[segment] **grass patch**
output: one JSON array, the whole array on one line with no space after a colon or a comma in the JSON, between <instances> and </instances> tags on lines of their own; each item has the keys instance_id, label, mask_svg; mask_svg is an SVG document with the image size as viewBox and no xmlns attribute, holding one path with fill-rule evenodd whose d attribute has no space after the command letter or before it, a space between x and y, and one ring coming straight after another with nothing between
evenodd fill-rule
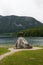
<instances>
[{"instance_id":1,"label":"grass patch","mask_svg":"<svg viewBox=\"0 0 43 65\"><path fill-rule=\"evenodd\" d=\"M14 54L7 57L0 61L0 65L43 65L43 50L36 50L32 51L28 50L30 51L25 51L17 52Z\"/></svg>"},{"instance_id":2,"label":"grass patch","mask_svg":"<svg viewBox=\"0 0 43 65\"><path fill-rule=\"evenodd\" d=\"M2 47L0 47L0 55L1 55L9 51L8 48Z\"/></svg>"}]
</instances>

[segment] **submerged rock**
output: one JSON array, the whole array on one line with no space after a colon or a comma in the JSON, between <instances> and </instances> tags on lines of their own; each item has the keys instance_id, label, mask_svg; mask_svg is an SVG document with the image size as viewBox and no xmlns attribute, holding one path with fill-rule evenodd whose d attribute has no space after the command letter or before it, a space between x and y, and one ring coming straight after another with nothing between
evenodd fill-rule
<instances>
[{"instance_id":1,"label":"submerged rock","mask_svg":"<svg viewBox=\"0 0 43 65\"><path fill-rule=\"evenodd\" d=\"M17 49L28 48L32 48L32 46L30 46L28 42L26 42L28 41L24 39L26 38L20 37L19 37L16 43L16 47Z\"/></svg>"}]
</instances>

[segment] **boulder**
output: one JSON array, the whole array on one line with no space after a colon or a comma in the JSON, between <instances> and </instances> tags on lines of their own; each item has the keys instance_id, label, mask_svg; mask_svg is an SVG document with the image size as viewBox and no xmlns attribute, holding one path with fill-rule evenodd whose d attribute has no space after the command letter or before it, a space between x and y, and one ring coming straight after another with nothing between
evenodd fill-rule
<instances>
[{"instance_id":1,"label":"boulder","mask_svg":"<svg viewBox=\"0 0 43 65\"><path fill-rule=\"evenodd\" d=\"M32 46L30 46L28 42L26 42L28 41L24 39L26 38L20 37L19 37L16 43L16 47L17 49L21 49L26 48L27 49L28 48L32 48Z\"/></svg>"}]
</instances>

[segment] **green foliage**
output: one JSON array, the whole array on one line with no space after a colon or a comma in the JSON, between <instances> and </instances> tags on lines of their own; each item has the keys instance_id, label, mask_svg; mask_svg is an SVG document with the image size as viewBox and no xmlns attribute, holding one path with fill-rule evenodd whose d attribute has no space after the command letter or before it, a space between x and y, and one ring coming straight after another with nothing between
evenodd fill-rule
<instances>
[{"instance_id":1,"label":"green foliage","mask_svg":"<svg viewBox=\"0 0 43 65\"><path fill-rule=\"evenodd\" d=\"M30 37L28 36L33 37L43 37L43 27L37 27L39 28L34 28L25 30L21 31L23 32L23 36L26 37ZM18 34L19 34L19 33L18 32Z\"/></svg>"},{"instance_id":2,"label":"green foliage","mask_svg":"<svg viewBox=\"0 0 43 65\"><path fill-rule=\"evenodd\" d=\"M41 27L33 28L29 29L21 30L23 31L18 32L6 33L0 33L0 35L8 36L12 37L16 37L20 35L18 34L21 32L23 32L23 35L21 36L26 37L43 37L43 26Z\"/></svg>"}]
</instances>

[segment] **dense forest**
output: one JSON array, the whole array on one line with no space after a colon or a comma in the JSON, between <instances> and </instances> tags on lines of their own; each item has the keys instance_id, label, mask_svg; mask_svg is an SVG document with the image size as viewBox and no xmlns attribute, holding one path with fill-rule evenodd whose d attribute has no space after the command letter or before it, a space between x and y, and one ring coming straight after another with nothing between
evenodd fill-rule
<instances>
[{"instance_id":1,"label":"dense forest","mask_svg":"<svg viewBox=\"0 0 43 65\"><path fill-rule=\"evenodd\" d=\"M28 37L28 36L33 37L43 37L43 27L38 27L40 28L34 28L29 30L29 29L23 31L23 36Z\"/></svg>"},{"instance_id":2,"label":"dense forest","mask_svg":"<svg viewBox=\"0 0 43 65\"><path fill-rule=\"evenodd\" d=\"M16 16L13 15L9 16L0 16L0 36L11 36L12 37L17 36L15 37L19 36L19 33L22 32L23 32L22 36L27 37L43 37L43 23L42 23L34 18L32 17L20 16Z\"/></svg>"},{"instance_id":3,"label":"dense forest","mask_svg":"<svg viewBox=\"0 0 43 65\"><path fill-rule=\"evenodd\" d=\"M11 36L15 37L19 36L19 33L22 32L23 32L22 36L25 37L43 37L43 27L36 27L38 28L34 28L23 30L19 32L7 33L1 33L0 35L5 35L10 36L13 37Z\"/></svg>"}]
</instances>

